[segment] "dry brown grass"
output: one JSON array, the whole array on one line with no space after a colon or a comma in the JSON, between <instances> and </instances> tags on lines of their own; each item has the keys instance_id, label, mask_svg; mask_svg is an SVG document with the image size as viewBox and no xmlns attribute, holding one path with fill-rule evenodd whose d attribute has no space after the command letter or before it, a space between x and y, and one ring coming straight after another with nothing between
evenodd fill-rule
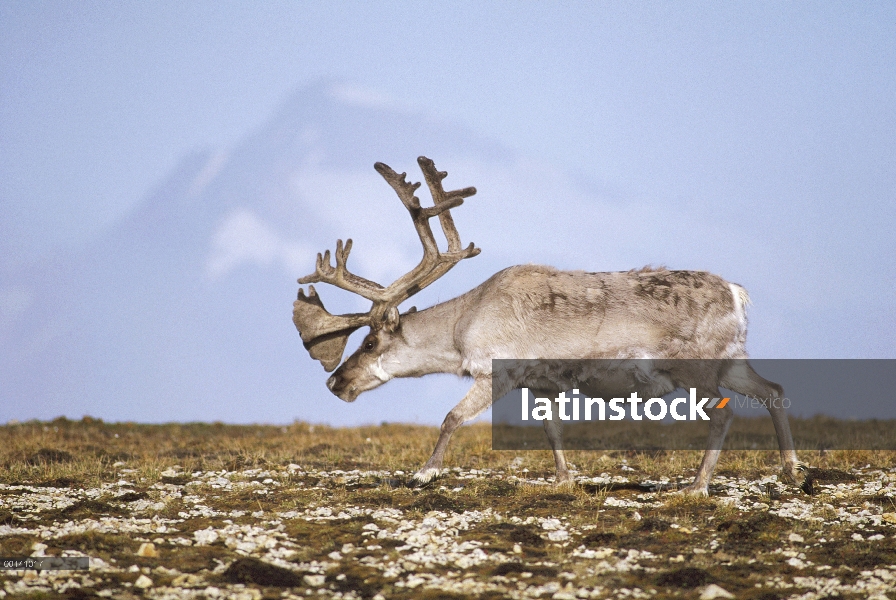
<instances>
[{"instance_id":1,"label":"dry brown grass","mask_svg":"<svg viewBox=\"0 0 896 600\"><path fill-rule=\"evenodd\" d=\"M187 472L297 464L324 469L402 470L414 471L428 459L439 433L435 427L396 424L351 428L335 428L298 422L288 426L235 426L218 423L147 425L131 423L107 423L87 417L80 421L58 419L51 422L31 422L0 427L0 481L10 483L25 481L42 482L69 478L88 486L115 478L110 466L121 461L138 470L142 478L157 479L160 472L177 464ZM552 477L554 468L550 451L492 451L490 425L481 423L461 428L452 439L445 465L479 469L505 469L517 455L522 459L519 469L527 468L530 476ZM651 479L674 479L697 469L703 451L666 450L662 451L568 451L568 459L582 473L601 473L623 461L638 471L639 477ZM896 466L896 452L888 450L846 450L818 451L802 450L800 458L815 468L844 471L869 464L885 469ZM776 471L780 459L776 450L737 451L725 452L717 472L752 477Z\"/></svg>"}]
</instances>

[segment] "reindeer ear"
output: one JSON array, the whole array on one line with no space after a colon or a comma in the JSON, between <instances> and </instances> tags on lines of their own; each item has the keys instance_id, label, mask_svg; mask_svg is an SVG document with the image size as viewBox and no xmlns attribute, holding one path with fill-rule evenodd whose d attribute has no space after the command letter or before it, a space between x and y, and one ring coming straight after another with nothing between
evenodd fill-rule
<instances>
[{"instance_id":1,"label":"reindeer ear","mask_svg":"<svg viewBox=\"0 0 896 600\"><path fill-rule=\"evenodd\" d=\"M326 372L332 372L340 363L349 337L357 328L345 330L319 336L303 344L313 359L320 361Z\"/></svg>"},{"instance_id":2,"label":"reindeer ear","mask_svg":"<svg viewBox=\"0 0 896 600\"><path fill-rule=\"evenodd\" d=\"M397 307L391 307L385 315L384 330L390 333L396 331L399 325L400 319L400 315Z\"/></svg>"},{"instance_id":3,"label":"reindeer ear","mask_svg":"<svg viewBox=\"0 0 896 600\"><path fill-rule=\"evenodd\" d=\"M313 359L320 361L327 372L333 371L340 364L349 335L358 329L369 324L365 315L349 315L335 316L327 312L312 285L307 296L300 287L296 300L293 305L293 322L300 334L305 347Z\"/></svg>"}]
</instances>

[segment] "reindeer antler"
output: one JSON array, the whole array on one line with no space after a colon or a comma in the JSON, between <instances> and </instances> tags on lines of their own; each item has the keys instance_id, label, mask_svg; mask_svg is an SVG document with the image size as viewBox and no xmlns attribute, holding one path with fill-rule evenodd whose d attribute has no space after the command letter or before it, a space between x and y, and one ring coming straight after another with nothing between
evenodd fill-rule
<instances>
[{"instance_id":1,"label":"reindeer antler","mask_svg":"<svg viewBox=\"0 0 896 600\"><path fill-rule=\"evenodd\" d=\"M324 282L357 294L373 302L369 312L334 316L327 311L312 285L307 297L301 287L294 308L293 320L311 356L321 362L327 371L332 371L339 364L349 335L360 327L380 328L387 322L387 315L405 300L437 280L462 260L479 254L480 250L471 243L467 248L461 249L460 237L449 211L463 203L464 199L475 194L477 190L472 187L446 192L441 183L448 173L438 171L431 159L420 156L418 161L433 198L434 206L423 208L414 194L421 184L406 182L406 173L398 174L388 166L378 162L373 166L392 187L410 214L423 248L423 257L416 267L386 287L349 272L346 266L353 240L338 240L334 254L336 265L331 264L329 250L317 256L315 272L298 280L300 284ZM443 253L439 249L428 221L437 215L448 243L448 251Z\"/></svg>"},{"instance_id":2,"label":"reindeer antler","mask_svg":"<svg viewBox=\"0 0 896 600\"><path fill-rule=\"evenodd\" d=\"M330 251L328 250L322 255L318 253L315 273L298 279L298 283L303 284L322 282L330 284L360 295L373 301L378 298L377 292L383 290L382 286L374 282L350 273L345 266L352 247L352 240L348 238L343 248L343 241L339 239L334 253L336 264L334 268L330 263Z\"/></svg>"}]
</instances>

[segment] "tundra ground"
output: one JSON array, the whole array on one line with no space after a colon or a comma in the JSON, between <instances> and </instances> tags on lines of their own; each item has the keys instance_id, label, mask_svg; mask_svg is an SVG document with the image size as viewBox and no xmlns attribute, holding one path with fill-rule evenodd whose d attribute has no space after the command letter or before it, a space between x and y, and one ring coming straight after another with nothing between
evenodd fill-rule
<instances>
[{"instance_id":1,"label":"tundra ground","mask_svg":"<svg viewBox=\"0 0 896 600\"><path fill-rule=\"evenodd\" d=\"M437 436L437 428L389 424L345 430L299 423L287 427L208 424L108 424L87 418L81 421L31 422L0 427L0 557L89 556L89 571L0 570L0 598L292 598L723 598L896 598L896 453L881 451L802 452L800 458L814 469L815 491L810 496L780 482L777 451L732 451L723 455L708 499L682 497L663 488L688 483L700 461L701 452L570 452L578 483L559 488L552 485L553 463L550 452L493 452L488 424L459 429L449 451L446 475L423 489L409 489L402 484L428 457Z\"/></svg>"}]
</instances>

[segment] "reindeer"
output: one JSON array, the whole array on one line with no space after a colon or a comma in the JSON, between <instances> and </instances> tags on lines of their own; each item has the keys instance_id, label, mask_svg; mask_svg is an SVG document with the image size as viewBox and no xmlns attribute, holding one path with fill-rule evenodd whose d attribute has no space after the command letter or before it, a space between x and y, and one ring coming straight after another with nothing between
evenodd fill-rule
<instances>
[{"instance_id":1,"label":"reindeer","mask_svg":"<svg viewBox=\"0 0 896 600\"><path fill-rule=\"evenodd\" d=\"M346 403L394 378L417 377L433 373L450 373L474 379L469 393L445 416L432 457L413 476L410 484L422 485L439 476L450 437L459 426L481 413L513 386L509 381L493 394L492 359L599 359L603 358L708 359L745 359L747 290L707 272L648 269L625 272L560 271L547 266L523 265L506 268L466 294L423 310L398 313L400 304L448 272L457 263L480 253L473 243L464 248L449 211L477 192L473 187L446 192L441 183L448 173L438 171L431 159L420 157L418 162L435 203L423 208L415 194L421 183L410 183L382 162L374 165L408 210L423 247L423 257L418 266L386 287L349 272L346 265L353 241L337 241L334 267L328 250L317 258L315 273L298 279L299 284L327 283L359 295L373 303L368 313L333 315L327 312L313 285L299 290L292 317L307 350L331 375L325 385ZM758 376L745 360L731 362L709 361L722 366L699 375L698 394L708 397L719 396L720 386L750 397L781 398L783 388ZM728 405L711 418L708 447L693 483L681 491L705 496L734 412ZM786 414L778 403L769 403L786 479L799 486L809 485L807 468L797 460ZM564 455L558 421L544 421L554 454L557 484L572 481ZM339 366L350 333L364 326L371 328L358 349ZM429 222L437 215L448 244L445 252L439 249ZM675 373L666 373L660 387L681 387L682 381Z\"/></svg>"}]
</instances>

